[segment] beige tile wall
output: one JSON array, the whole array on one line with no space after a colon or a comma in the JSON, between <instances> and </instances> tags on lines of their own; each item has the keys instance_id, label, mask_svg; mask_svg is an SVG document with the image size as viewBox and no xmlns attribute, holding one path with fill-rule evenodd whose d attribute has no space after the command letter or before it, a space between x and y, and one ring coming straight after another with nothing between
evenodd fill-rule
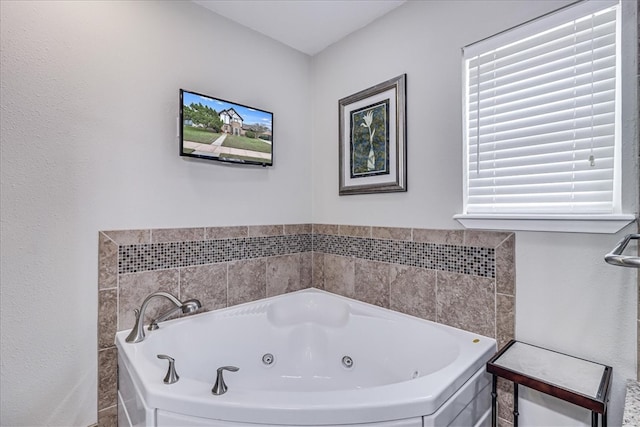
<instances>
[{"instance_id":1,"label":"beige tile wall","mask_svg":"<svg viewBox=\"0 0 640 427\"><path fill-rule=\"evenodd\" d=\"M434 230L314 224L313 229L314 234L327 234L400 240L494 248L496 260L496 278L488 278L356 258L313 252L313 286L363 301L493 337L498 338L500 347L514 336L515 284L514 248L515 238L514 233L453 230Z\"/></svg>"},{"instance_id":2,"label":"beige tile wall","mask_svg":"<svg viewBox=\"0 0 640 427\"><path fill-rule=\"evenodd\" d=\"M116 331L129 329L134 323L133 311L149 293L160 290L171 292L181 299L199 298L207 311L313 286L370 303L496 338L500 347L515 335L515 269L514 260L515 238L514 233L454 230L435 230L324 224L242 226L175 229L103 231L99 233L98 388L98 423L102 426L117 425L117 352L113 342ZM495 277L488 278L318 252L307 252L210 264L124 274L118 274L118 246L123 245L268 236L311 233L391 240L397 240L493 248L495 252ZM510 397L508 383L500 384L500 425L510 425ZM159 300L149 305L150 317L165 308Z\"/></svg>"}]
</instances>

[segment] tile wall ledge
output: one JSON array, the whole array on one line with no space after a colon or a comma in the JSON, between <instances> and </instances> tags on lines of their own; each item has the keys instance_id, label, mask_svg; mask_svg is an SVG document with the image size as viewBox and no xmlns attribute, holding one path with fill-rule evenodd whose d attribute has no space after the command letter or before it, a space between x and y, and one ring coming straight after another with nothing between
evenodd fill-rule
<instances>
[{"instance_id":1,"label":"tile wall ledge","mask_svg":"<svg viewBox=\"0 0 640 427\"><path fill-rule=\"evenodd\" d=\"M284 235L295 234L312 234L312 224L308 223L301 224L284 224Z\"/></svg>"},{"instance_id":2,"label":"tile wall ledge","mask_svg":"<svg viewBox=\"0 0 640 427\"><path fill-rule=\"evenodd\" d=\"M196 241L252 237L260 237L297 234L312 234L312 224L308 223L290 224L249 225L235 226L217 226L173 228L132 229L110 230L98 231L117 245L128 245L190 241Z\"/></svg>"},{"instance_id":3,"label":"tile wall ledge","mask_svg":"<svg viewBox=\"0 0 640 427\"><path fill-rule=\"evenodd\" d=\"M110 230L100 231L99 233L117 245L149 244L151 241L151 229L134 229L132 230Z\"/></svg>"},{"instance_id":4,"label":"tile wall ledge","mask_svg":"<svg viewBox=\"0 0 640 427\"><path fill-rule=\"evenodd\" d=\"M193 241L227 239L250 237L262 237L299 234L318 234L389 240L408 241L463 246L496 248L516 233L512 232L472 229L437 229L356 225L344 224L318 224L303 223L297 224L248 225L244 226L214 226L204 227L116 230L100 231L103 235L118 245L129 245L186 241Z\"/></svg>"},{"instance_id":5,"label":"tile wall ledge","mask_svg":"<svg viewBox=\"0 0 640 427\"><path fill-rule=\"evenodd\" d=\"M385 240L413 241L423 243L445 244L459 246L484 247L497 248L515 234L514 232L504 231L469 229L439 229L417 228L355 225L335 224L317 224L313 223L313 234L319 234L369 238Z\"/></svg>"},{"instance_id":6,"label":"tile wall ledge","mask_svg":"<svg viewBox=\"0 0 640 427\"><path fill-rule=\"evenodd\" d=\"M249 226L248 229L249 237L260 237L275 236L284 235L284 225L282 224L280 225L265 225Z\"/></svg>"}]
</instances>

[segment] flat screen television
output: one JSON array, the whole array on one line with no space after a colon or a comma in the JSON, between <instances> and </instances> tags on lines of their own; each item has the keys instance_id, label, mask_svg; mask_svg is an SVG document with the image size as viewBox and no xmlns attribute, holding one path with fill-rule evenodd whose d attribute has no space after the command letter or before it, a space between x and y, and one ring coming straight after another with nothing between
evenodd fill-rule
<instances>
[{"instance_id":1,"label":"flat screen television","mask_svg":"<svg viewBox=\"0 0 640 427\"><path fill-rule=\"evenodd\" d=\"M267 166L273 166L273 113L244 105L185 90L180 89L180 155L185 156L218 161Z\"/></svg>"}]
</instances>

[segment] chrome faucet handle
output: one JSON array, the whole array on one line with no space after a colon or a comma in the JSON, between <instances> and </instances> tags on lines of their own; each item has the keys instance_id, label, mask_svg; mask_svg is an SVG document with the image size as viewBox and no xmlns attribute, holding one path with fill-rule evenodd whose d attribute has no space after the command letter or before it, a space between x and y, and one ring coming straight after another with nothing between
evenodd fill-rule
<instances>
[{"instance_id":1,"label":"chrome faucet handle","mask_svg":"<svg viewBox=\"0 0 640 427\"><path fill-rule=\"evenodd\" d=\"M145 338L144 329L139 324L144 320L141 317L141 313L139 309L134 309L135 323L132 329L126 339L126 342L132 343L136 343L141 341Z\"/></svg>"},{"instance_id":2,"label":"chrome faucet handle","mask_svg":"<svg viewBox=\"0 0 640 427\"><path fill-rule=\"evenodd\" d=\"M217 369L217 376L216 381L212 390L212 394L217 395L221 395L227 392L228 388L225 382L224 383L223 372L225 370L235 372L239 370L239 368L234 366L224 366Z\"/></svg>"},{"instance_id":3,"label":"chrome faucet handle","mask_svg":"<svg viewBox=\"0 0 640 427\"><path fill-rule=\"evenodd\" d=\"M164 359L169 361L169 365L167 373L163 380L164 384L171 384L175 383L180 379L175 369L175 362L174 358L164 354L158 354L157 357L159 359Z\"/></svg>"}]
</instances>

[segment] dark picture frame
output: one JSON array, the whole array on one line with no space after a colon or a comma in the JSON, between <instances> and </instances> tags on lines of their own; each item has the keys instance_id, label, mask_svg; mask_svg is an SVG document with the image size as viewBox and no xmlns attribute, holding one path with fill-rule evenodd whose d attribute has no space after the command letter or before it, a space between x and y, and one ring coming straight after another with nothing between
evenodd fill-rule
<instances>
[{"instance_id":1,"label":"dark picture frame","mask_svg":"<svg viewBox=\"0 0 640 427\"><path fill-rule=\"evenodd\" d=\"M407 191L406 154L406 73L339 100L339 194L343 195Z\"/></svg>"}]
</instances>

